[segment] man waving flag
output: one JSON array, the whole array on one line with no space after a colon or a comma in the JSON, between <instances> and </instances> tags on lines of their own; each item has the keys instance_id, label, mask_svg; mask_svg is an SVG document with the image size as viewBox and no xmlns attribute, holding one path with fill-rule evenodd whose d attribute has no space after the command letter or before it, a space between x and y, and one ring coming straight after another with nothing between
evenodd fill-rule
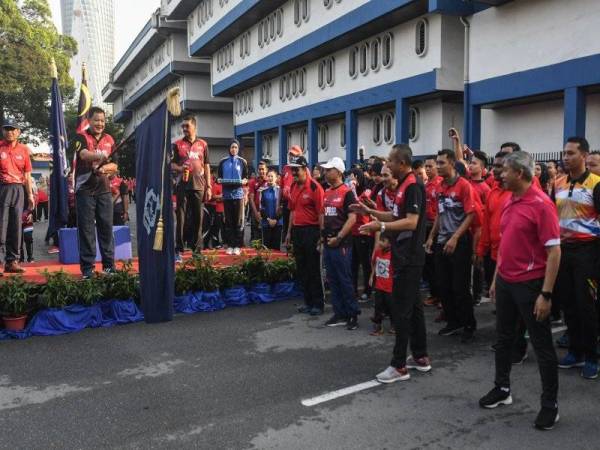
<instances>
[{"instance_id":1,"label":"man waving flag","mask_svg":"<svg viewBox=\"0 0 600 450\"><path fill-rule=\"evenodd\" d=\"M46 240L56 236L57 231L66 225L68 220L68 188L67 179L69 171L66 154L67 139L67 135L63 111L63 104L58 81L58 77L56 65L53 59L51 67L52 76L51 99L50 124L50 135L52 149L53 159L52 171L50 179L49 212L49 225L47 231Z\"/></svg>"}]
</instances>

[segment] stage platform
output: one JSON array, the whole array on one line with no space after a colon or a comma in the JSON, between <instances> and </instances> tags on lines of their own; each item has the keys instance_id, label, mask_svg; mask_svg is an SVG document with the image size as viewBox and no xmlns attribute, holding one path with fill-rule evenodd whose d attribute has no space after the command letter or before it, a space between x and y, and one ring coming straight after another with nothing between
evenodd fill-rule
<instances>
[{"instance_id":1,"label":"stage platform","mask_svg":"<svg viewBox=\"0 0 600 450\"><path fill-rule=\"evenodd\" d=\"M28 282L40 284L44 283L45 279L43 274L46 270L51 273L56 272L63 271L77 277L81 275L79 265L77 264L64 265L57 261L38 261L31 263L25 263L21 265L25 270L23 274L23 279ZM256 256L257 254L256 250L252 248L244 248L241 255L227 255L225 249L217 250L206 250L202 252L203 255L214 258L215 266L230 266ZM270 260L277 259L283 259L288 257L286 253L277 251L271 251L269 258ZM134 258L132 261L133 269L136 273L139 270L138 259ZM187 252L183 254L184 259L191 257L192 252ZM99 262L96 266L97 271L102 271L102 266ZM117 269L122 266L122 262L117 262ZM4 277L14 275L12 274L4 274Z\"/></svg>"}]
</instances>

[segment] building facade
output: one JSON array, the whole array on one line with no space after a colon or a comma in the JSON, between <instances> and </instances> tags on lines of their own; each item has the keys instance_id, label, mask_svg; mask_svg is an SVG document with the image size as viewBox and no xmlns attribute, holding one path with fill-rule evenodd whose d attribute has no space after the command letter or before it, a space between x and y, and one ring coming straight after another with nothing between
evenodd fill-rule
<instances>
[{"instance_id":1,"label":"building facade","mask_svg":"<svg viewBox=\"0 0 600 450\"><path fill-rule=\"evenodd\" d=\"M160 16L186 29L180 37L190 58L202 58L211 62L209 96L233 100L232 134L243 142L245 156L256 162L262 158L284 165L289 146L300 144L313 165L339 155L351 164L358 159L358 147L365 147L365 155L386 155L394 143L409 142L416 156L431 155L451 144L447 129L457 127L466 143L493 156L504 141L515 141L542 160L561 151L564 140L571 135L586 135L594 148L600 147L600 131L597 120L600 115L600 35L600 2L589 0L569 2L555 0L162 0Z\"/></svg>"},{"instance_id":2,"label":"building facade","mask_svg":"<svg viewBox=\"0 0 600 450\"><path fill-rule=\"evenodd\" d=\"M225 155L233 135L232 99L226 98L213 98L211 94L210 73L210 59L190 57L187 50L187 22L171 18L162 9L155 12L111 72L109 81L103 89L104 100L113 105L115 121L124 125L126 138L133 139L136 127L166 98L167 91L175 87L180 87L182 109L185 113L192 114L197 118L197 134L208 142L213 163ZM181 137L180 123L174 123L171 130L173 140Z\"/></svg>"},{"instance_id":3,"label":"building facade","mask_svg":"<svg viewBox=\"0 0 600 450\"><path fill-rule=\"evenodd\" d=\"M74 80L76 86L80 86L82 74L82 64L86 63L88 76L88 85L94 104L103 105L102 89L109 80L109 75L114 63L115 56L114 51L114 9L113 0L61 0L61 10L63 33L73 37L78 42L78 54L74 56L71 62L71 76Z\"/></svg>"}]
</instances>

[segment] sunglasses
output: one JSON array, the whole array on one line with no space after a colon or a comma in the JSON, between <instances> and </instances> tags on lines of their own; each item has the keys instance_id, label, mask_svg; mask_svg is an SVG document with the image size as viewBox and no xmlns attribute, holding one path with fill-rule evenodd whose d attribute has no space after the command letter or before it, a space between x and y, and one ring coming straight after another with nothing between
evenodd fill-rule
<instances>
[{"instance_id":1,"label":"sunglasses","mask_svg":"<svg viewBox=\"0 0 600 450\"><path fill-rule=\"evenodd\" d=\"M298 173L300 169L299 167L292 167L291 170L292 173Z\"/></svg>"}]
</instances>

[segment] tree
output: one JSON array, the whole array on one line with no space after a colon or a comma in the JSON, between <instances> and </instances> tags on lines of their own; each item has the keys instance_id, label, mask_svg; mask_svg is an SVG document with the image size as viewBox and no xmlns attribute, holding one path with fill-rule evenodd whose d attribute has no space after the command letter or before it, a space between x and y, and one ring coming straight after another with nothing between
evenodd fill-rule
<instances>
[{"instance_id":1,"label":"tree","mask_svg":"<svg viewBox=\"0 0 600 450\"><path fill-rule=\"evenodd\" d=\"M35 143L48 138L50 88L51 84L49 66L53 57L58 68L59 82L63 98L67 101L73 97L74 89L73 80L69 77L70 59L78 52L75 40L58 32L51 19L51 12L47 0L0 0L0 90L0 122L7 117L13 118L24 125L26 139Z\"/></svg>"}]
</instances>

